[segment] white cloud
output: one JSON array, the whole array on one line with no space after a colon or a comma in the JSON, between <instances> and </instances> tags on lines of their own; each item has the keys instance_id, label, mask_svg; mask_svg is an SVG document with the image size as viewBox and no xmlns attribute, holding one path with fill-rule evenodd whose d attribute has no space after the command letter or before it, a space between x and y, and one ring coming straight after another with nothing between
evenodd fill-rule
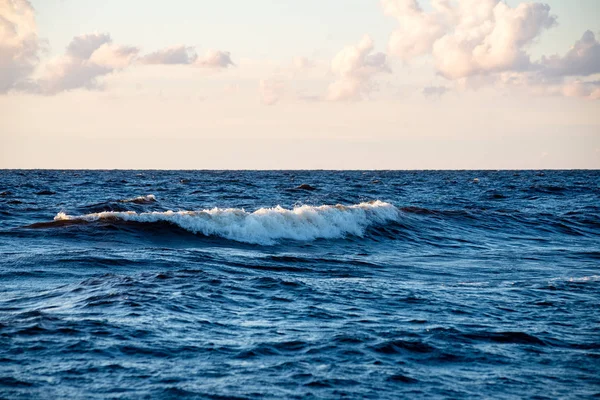
<instances>
[{"instance_id":1,"label":"white cloud","mask_svg":"<svg viewBox=\"0 0 600 400\"><path fill-rule=\"evenodd\" d=\"M235 65L231 59L230 52L217 50L208 50L203 57L197 60L196 65L203 67L212 68L225 68Z\"/></svg>"},{"instance_id":2,"label":"white cloud","mask_svg":"<svg viewBox=\"0 0 600 400\"><path fill-rule=\"evenodd\" d=\"M549 5L529 2L512 7L500 0L431 0L431 11L427 12L421 8L417 0L381 0L384 13L397 19L400 26L390 36L388 51L405 62L419 56L430 55L437 74L449 80L455 81L457 87L476 87L492 84L501 84L528 88L535 93L582 97L594 99L599 96L598 85L579 78L600 73L600 44L590 30L563 56L542 57L540 61L532 61L528 50L543 32L556 24L556 17L551 14ZM436 94L436 90L425 88L423 94Z\"/></svg>"},{"instance_id":3,"label":"white cloud","mask_svg":"<svg viewBox=\"0 0 600 400\"><path fill-rule=\"evenodd\" d=\"M183 45L179 45L159 50L141 57L139 62L146 64L192 64L197 60L198 56L194 48L195 47L188 47Z\"/></svg>"},{"instance_id":4,"label":"white cloud","mask_svg":"<svg viewBox=\"0 0 600 400\"><path fill-rule=\"evenodd\" d=\"M443 35L444 30L441 18L438 14L429 13L425 13L416 0L382 0L383 11L387 15L395 18L399 21L399 26L391 35L388 46L388 53L396 56L406 62L415 57L430 53L434 42Z\"/></svg>"},{"instance_id":5,"label":"white cloud","mask_svg":"<svg viewBox=\"0 0 600 400\"><path fill-rule=\"evenodd\" d=\"M538 3L522 3L513 8L498 0L459 0L455 3L439 0L432 1L433 11L425 12L416 0L383 0L382 5L385 13L395 17L400 25L390 38L389 51L405 61L424 54L432 54L437 73L449 79L458 79L478 75L484 75L507 71L520 71L529 69L531 64L527 49L543 30L550 28L555 24L555 17L550 14L550 6Z\"/></svg>"},{"instance_id":6,"label":"white cloud","mask_svg":"<svg viewBox=\"0 0 600 400\"><path fill-rule=\"evenodd\" d=\"M13 89L29 85L28 78L38 64L41 44L38 38L33 8L27 0L0 0L0 93L5 93Z\"/></svg>"},{"instance_id":7,"label":"white cloud","mask_svg":"<svg viewBox=\"0 0 600 400\"><path fill-rule=\"evenodd\" d=\"M440 74L450 79L462 78L474 75L483 75L506 71L524 71L531 67L530 59L525 49L539 34L542 30L551 26L554 22L554 18L549 15L549 6L532 3L522 3L516 8L511 8L504 3L498 3L491 11L490 17L483 20L473 28L459 25L455 31L445 35L433 44L433 52L436 68Z\"/></svg>"},{"instance_id":8,"label":"white cloud","mask_svg":"<svg viewBox=\"0 0 600 400\"><path fill-rule=\"evenodd\" d=\"M90 89L100 89L104 86L99 78L128 67L136 61L147 64L185 64L208 68L226 68L233 65L229 51L210 50L200 59L193 47L175 46L157 51L138 58L139 48L132 46L115 45L108 33L96 33L77 36L73 38L63 55L44 64L36 80L31 78L39 64L39 58L43 42L39 40L35 20L35 11L28 0L0 0L0 94L15 90L51 95L64 91L81 88Z\"/></svg>"},{"instance_id":9,"label":"white cloud","mask_svg":"<svg viewBox=\"0 0 600 400\"><path fill-rule=\"evenodd\" d=\"M372 79L378 74L386 72L391 72L387 63L387 59L385 53L373 53L374 47L374 41L366 34L357 45L347 46L336 55L332 61L331 66L331 70L336 76L336 80L329 86L326 98L333 101L344 100L354 100L359 99L365 94L369 92L373 89Z\"/></svg>"},{"instance_id":10,"label":"white cloud","mask_svg":"<svg viewBox=\"0 0 600 400\"><path fill-rule=\"evenodd\" d=\"M38 89L41 93L50 95L65 91L81 88L90 89L98 89L102 87L97 78L127 67L135 58L139 51L136 47L113 45L110 35L103 33L95 33L75 37L68 46L64 55L54 60L47 65L44 73L37 83Z\"/></svg>"},{"instance_id":11,"label":"white cloud","mask_svg":"<svg viewBox=\"0 0 600 400\"><path fill-rule=\"evenodd\" d=\"M215 51L208 51L204 57L199 59L192 47L176 46L157 51L138 58L139 51L137 47L117 45L113 43L109 33L94 33L75 37L67 48L64 55L48 63L41 77L36 83L36 91L45 94L53 95L65 91L81 88L92 90L102 89L103 85L99 78L124 69L132 65L137 61L143 64L183 64L213 68L225 68L233 64L229 52Z\"/></svg>"},{"instance_id":12,"label":"white cloud","mask_svg":"<svg viewBox=\"0 0 600 400\"><path fill-rule=\"evenodd\" d=\"M499 3L492 9L492 19L487 21L494 26L488 33L482 36L481 41L474 46L467 40L462 39L462 35L471 33L471 31L446 36L442 39L449 37L452 42L460 46L460 56L464 55L471 56L471 62L457 68L445 62L451 54L447 54L441 41L434 44L434 54L440 72L450 77L463 77L475 74L484 74L506 71L523 71L531 68L531 60L525 49L539 36L542 31L551 27L556 23L555 18L551 16L549 6L537 3L521 3L515 8L511 8L504 3Z\"/></svg>"}]
</instances>

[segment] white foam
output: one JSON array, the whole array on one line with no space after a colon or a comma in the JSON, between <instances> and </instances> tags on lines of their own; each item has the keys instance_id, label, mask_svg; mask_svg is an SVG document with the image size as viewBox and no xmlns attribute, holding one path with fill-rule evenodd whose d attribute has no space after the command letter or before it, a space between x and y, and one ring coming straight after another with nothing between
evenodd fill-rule
<instances>
[{"instance_id":1,"label":"white foam","mask_svg":"<svg viewBox=\"0 0 600 400\"><path fill-rule=\"evenodd\" d=\"M374 224L381 224L399 219L399 213L396 207L380 200L348 206L339 205L301 206L289 210L279 206L272 208L262 208L250 213L242 209L230 209L214 208L209 210L152 212L139 213L133 212L103 212L77 216L70 216L62 212L57 214L54 220L83 220L87 221L110 220L117 220L142 222L157 222L164 221L172 223L191 232L206 235L214 235L241 242L261 244L272 244L281 239L308 241L320 238L340 238L350 235L363 236L367 227Z\"/></svg>"},{"instance_id":2,"label":"white foam","mask_svg":"<svg viewBox=\"0 0 600 400\"><path fill-rule=\"evenodd\" d=\"M156 197L152 194L151 194L144 196L140 196L128 199L122 200L119 201L123 202L144 203L156 202Z\"/></svg>"}]
</instances>

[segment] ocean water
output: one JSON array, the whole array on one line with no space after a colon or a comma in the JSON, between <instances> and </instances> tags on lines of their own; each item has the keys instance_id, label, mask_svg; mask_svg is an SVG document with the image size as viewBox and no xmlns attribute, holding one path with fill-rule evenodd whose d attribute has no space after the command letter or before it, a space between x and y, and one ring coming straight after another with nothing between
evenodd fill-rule
<instances>
[{"instance_id":1,"label":"ocean water","mask_svg":"<svg viewBox=\"0 0 600 400\"><path fill-rule=\"evenodd\" d=\"M587 398L600 396L600 171L41 171L16 171L0 170L0 399L191 398L213 399L352 398L393 399L402 398Z\"/></svg>"}]
</instances>

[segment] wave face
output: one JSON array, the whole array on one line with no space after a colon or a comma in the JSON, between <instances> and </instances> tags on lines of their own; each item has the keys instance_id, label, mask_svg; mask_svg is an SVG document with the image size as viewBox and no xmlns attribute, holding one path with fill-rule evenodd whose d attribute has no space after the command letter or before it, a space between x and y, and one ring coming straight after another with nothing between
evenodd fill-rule
<instances>
[{"instance_id":1,"label":"wave face","mask_svg":"<svg viewBox=\"0 0 600 400\"><path fill-rule=\"evenodd\" d=\"M103 212L77 216L70 216L62 212L57 214L55 221L89 222L102 221L120 221L146 223L167 222L178 226L193 233L208 236L217 236L240 242L265 245L274 244L277 240L288 239L302 241L342 238L348 235L362 237L369 226L397 220L399 216L398 210L391 204L379 201L347 206L340 205L300 206L290 210L279 206L272 208L262 208L250 213L242 209L230 208L226 209L216 208L198 211L171 211L138 213L133 211L125 212Z\"/></svg>"},{"instance_id":2,"label":"wave face","mask_svg":"<svg viewBox=\"0 0 600 400\"><path fill-rule=\"evenodd\" d=\"M600 171L12 171L0 170L0 399L48 398L67 399L125 398L262 399L535 398L594 398L599 393L600 355L598 300L600 296Z\"/></svg>"}]
</instances>

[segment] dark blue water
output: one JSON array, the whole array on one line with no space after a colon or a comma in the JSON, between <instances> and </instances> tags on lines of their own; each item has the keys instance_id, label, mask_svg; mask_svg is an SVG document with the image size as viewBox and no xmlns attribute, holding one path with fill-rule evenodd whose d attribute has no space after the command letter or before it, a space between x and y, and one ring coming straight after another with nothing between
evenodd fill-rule
<instances>
[{"instance_id":1,"label":"dark blue water","mask_svg":"<svg viewBox=\"0 0 600 400\"><path fill-rule=\"evenodd\" d=\"M0 398L205 398L209 399L250 398L499 398L586 398L600 396L600 171L333 172L81 171L0 171ZM294 189L305 183L317 190Z\"/></svg>"}]
</instances>

